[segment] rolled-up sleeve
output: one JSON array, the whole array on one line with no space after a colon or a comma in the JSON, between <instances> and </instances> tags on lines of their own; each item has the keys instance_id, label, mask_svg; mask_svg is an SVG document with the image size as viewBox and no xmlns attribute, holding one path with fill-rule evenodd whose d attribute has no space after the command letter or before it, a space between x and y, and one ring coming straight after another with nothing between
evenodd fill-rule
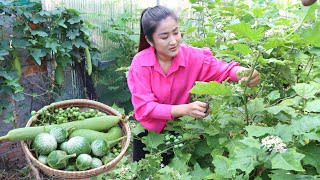
<instances>
[{"instance_id":1,"label":"rolled-up sleeve","mask_svg":"<svg viewBox=\"0 0 320 180\"><path fill-rule=\"evenodd\" d=\"M202 68L198 77L199 82L200 81L204 81L208 82L209 81L214 81L221 82L227 79L228 77L232 81L238 81L238 80L236 75L237 71L240 67L237 62L232 62L228 63L218 59L212 55L211 51L207 48L203 48L203 61Z\"/></svg>"},{"instance_id":2,"label":"rolled-up sleeve","mask_svg":"<svg viewBox=\"0 0 320 180\"><path fill-rule=\"evenodd\" d=\"M158 103L158 99L154 95L152 92L150 75L146 74L142 74L146 71L142 71L137 67L132 67L130 68L127 79L129 89L132 95L132 99L131 99L134 109L134 118L140 122L146 129L151 130L157 131L159 134L165 126L167 120L172 120L173 118L171 114L172 105L166 104L162 104Z\"/></svg>"}]
</instances>

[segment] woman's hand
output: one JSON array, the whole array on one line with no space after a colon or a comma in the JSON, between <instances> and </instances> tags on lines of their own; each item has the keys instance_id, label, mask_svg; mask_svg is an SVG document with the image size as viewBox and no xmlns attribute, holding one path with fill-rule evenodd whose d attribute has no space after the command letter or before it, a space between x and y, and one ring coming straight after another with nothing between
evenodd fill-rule
<instances>
[{"instance_id":1,"label":"woman's hand","mask_svg":"<svg viewBox=\"0 0 320 180\"><path fill-rule=\"evenodd\" d=\"M252 70L248 68L240 67L237 72L237 79L240 81L244 83L247 83L248 79L250 76L250 74ZM260 79L260 75L258 71L254 70L252 75L249 81L249 87L253 87L257 85L259 83Z\"/></svg>"},{"instance_id":2,"label":"woman's hand","mask_svg":"<svg viewBox=\"0 0 320 180\"><path fill-rule=\"evenodd\" d=\"M172 111L171 113L173 117L187 116L191 116L195 118L203 118L207 116L208 114L206 113L207 107L207 103L202 102L198 101L193 102L188 104L176 105L173 106Z\"/></svg>"}]
</instances>

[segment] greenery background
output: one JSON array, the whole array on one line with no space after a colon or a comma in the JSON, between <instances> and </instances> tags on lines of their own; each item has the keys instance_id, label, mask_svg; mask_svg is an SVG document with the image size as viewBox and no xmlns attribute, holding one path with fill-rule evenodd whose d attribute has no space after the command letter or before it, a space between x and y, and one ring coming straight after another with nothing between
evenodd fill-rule
<instances>
[{"instance_id":1,"label":"greenery background","mask_svg":"<svg viewBox=\"0 0 320 180\"><path fill-rule=\"evenodd\" d=\"M295 1L286 1L282 3L276 3L272 1L222 1L190 0L192 16L188 16L189 11L180 11L180 19L185 42L198 47L209 46L214 55L226 61L236 60L242 65L257 69L261 74L261 85L253 89L237 84L197 84L191 93L194 99L210 101L211 114L203 121L186 117L168 125L168 131L173 131L182 136L183 147L165 146L167 131L161 135L151 133L143 139L151 153L146 159L137 163L132 163L126 158L112 174L103 174L97 178L110 178L129 179L134 176L139 179L151 178L220 179L265 179L298 178L317 179L320 171L316 160L319 137L319 77L320 55L319 6L316 2L313 6L305 7ZM9 123L19 121L15 113L20 110L16 108L17 103L25 101L26 96L35 98L50 95L46 102L64 99L64 93L52 74L47 74L50 83L44 93L26 93L20 82L23 76L19 76L19 68L15 54L15 49L27 49L36 65L41 65L41 58L55 59L51 70L55 70L56 65L67 66L79 63L83 68L83 82L92 81L97 100L109 104L116 103L118 107L124 108L127 114L131 113L130 95L126 86L125 73L137 48L138 30L135 26L139 19L139 13L124 13L110 22L110 26L102 31L103 36L115 45L106 53L99 51L96 45L90 41L90 31L95 27L83 19L78 11L63 8L47 12L38 11L39 3L24 6L20 9L1 6L1 12L8 16L1 16L0 23L1 28L11 23L15 36L1 36L0 60L1 66L0 76L1 96L5 98L0 101L4 122ZM261 148L260 140L269 135L277 135L288 145L288 153L281 154ZM175 152L174 160L168 166L162 167L158 154L171 150ZM83 48L90 48L92 58L93 72L89 77L85 70L86 64ZM133 134L138 135L142 130L141 126L132 122ZM44 23L33 30L30 24ZM12 22L12 14L19 19ZM154 166L145 166L150 163Z\"/></svg>"}]
</instances>

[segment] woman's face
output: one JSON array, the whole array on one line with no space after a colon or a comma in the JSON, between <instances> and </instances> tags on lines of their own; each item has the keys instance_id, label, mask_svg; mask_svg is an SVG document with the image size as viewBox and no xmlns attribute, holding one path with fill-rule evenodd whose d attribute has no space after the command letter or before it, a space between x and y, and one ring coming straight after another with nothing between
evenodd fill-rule
<instances>
[{"instance_id":1,"label":"woman's face","mask_svg":"<svg viewBox=\"0 0 320 180\"><path fill-rule=\"evenodd\" d=\"M162 20L159 24L152 36L153 36L153 42L148 42L152 45L153 45L156 50L157 56L161 58L161 60L170 60L178 54L180 48L181 42L181 35L180 30L177 23L175 19L170 16L166 17L168 18Z\"/></svg>"}]
</instances>

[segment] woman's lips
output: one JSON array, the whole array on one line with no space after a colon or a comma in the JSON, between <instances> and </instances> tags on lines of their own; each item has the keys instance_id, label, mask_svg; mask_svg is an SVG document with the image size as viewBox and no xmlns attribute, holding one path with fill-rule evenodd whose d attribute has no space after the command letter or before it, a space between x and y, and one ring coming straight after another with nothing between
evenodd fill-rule
<instances>
[{"instance_id":1,"label":"woman's lips","mask_svg":"<svg viewBox=\"0 0 320 180\"><path fill-rule=\"evenodd\" d=\"M177 46L173 46L175 47L172 47L168 50L175 51L177 48Z\"/></svg>"}]
</instances>

